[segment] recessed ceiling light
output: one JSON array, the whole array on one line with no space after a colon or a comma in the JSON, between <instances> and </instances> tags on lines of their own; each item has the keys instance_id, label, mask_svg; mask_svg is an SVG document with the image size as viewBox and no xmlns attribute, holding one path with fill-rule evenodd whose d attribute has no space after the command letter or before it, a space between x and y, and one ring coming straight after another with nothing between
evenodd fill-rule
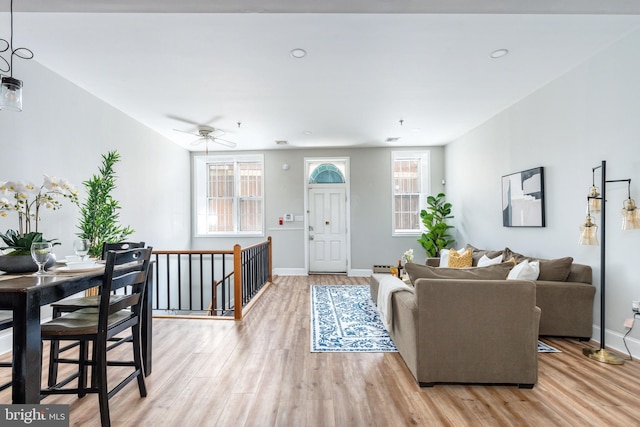
<instances>
[{"instance_id":1,"label":"recessed ceiling light","mask_svg":"<svg viewBox=\"0 0 640 427\"><path fill-rule=\"evenodd\" d=\"M307 53L304 49L300 48L295 48L290 51L290 55L294 58L298 59L303 58L305 57Z\"/></svg>"},{"instance_id":2,"label":"recessed ceiling light","mask_svg":"<svg viewBox=\"0 0 640 427\"><path fill-rule=\"evenodd\" d=\"M312 131L303 131L303 134L306 135L311 135L312 133Z\"/></svg>"},{"instance_id":3,"label":"recessed ceiling light","mask_svg":"<svg viewBox=\"0 0 640 427\"><path fill-rule=\"evenodd\" d=\"M277 145L287 145L288 143L288 141L284 140L277 140L275 141Z\"/></svg>"},{"instance_id":4,"label":"recessed ceiling light","mask_svg":"<svg viewBox=\"0 0 640 427\"><path fill-rule=\"evenodd\" d=\"M401 138L399 137L390 137L386 138L385 142L396 142Z\"/></svg>"},{"instance_id":5,"label":"recessed ceiling light","mask_svg":"<svg viewBox=\"0 0 640 427\"><path fill-rule=\"evenodd\" d=\"M498 49L494 51L490 54L490 57L493 59L497 59L506 56L509 52L509 50L507 49L501 48L503 49Z\"/></svg>"}]
</instances>

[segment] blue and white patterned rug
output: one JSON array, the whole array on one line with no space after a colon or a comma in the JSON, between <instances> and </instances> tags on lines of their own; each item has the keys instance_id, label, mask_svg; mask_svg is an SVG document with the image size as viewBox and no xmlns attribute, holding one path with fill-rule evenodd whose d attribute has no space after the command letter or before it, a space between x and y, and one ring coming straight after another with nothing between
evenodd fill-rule
<instances>
[{"instance_id":1,"label":"blue and white patterned rug","mask_svg":"<svg viewBox=\"0 0 640 427\"><path fill-rule=\"evenodd\" d=\"M311 285L311 352L398 352L383 325L376 306L371 298L368 285Z\"/></svg>"},{"instance_id":2,"label":"blue and white patterned rug","mask_svg":"<svg viewBox=\"0 0 640 427\"><path fill-rule=\"evenodd\" d=\"M369 285L311 285L311 352L398 352L383 325L376 306L370 296ZM538 353L551 353L560 351L542 341L538 341Z\"/></svg>"},{"instance_id":3,"label":"blue and white patterned rug","mask_svg":"<svg viewBox=\"0 0 640 427\"><path fill-rule=\"evenodd\" d=\"M543 342L538 340L538 352L541 353L560 353L561 351Z\"/></svg>"}]
</instances>

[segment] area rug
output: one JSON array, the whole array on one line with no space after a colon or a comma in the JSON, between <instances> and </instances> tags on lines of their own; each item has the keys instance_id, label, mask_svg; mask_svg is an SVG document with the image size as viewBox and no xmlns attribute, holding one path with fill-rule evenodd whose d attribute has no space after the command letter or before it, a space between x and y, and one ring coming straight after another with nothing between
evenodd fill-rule
<instances>
[{"instance_id":1,"label":"area rug","mask_svg":"<svg viewBox=\"0 0 640 427\"><path fill-rule=\"evenodd\" d=\"M383 325L376 307L370 295L369 285L311 285L311 352L397 352L396 348ZM538 353L554 353L560 351L544 342L538 340Z\"/></svg>"},{"instance_id":2,"label":"area rug","mask_svg":"<svg viewBox=\"0 0 640 427\"><path fill-rule=\"evenodd\" d=\"M383 325L376 306L371 298L368 285L311 285L311 352L398 352Z\"/></svg>"},{"instance_id":3,"label":"area rug","mask_svg":"<svg viewBox=\"0 0 640 427\"><path fill-rule=\"evenodd\" d=\"M538 352L541 353L560 353L561 351L541 341L538 341Z\"/></svg>"}]
</instances>

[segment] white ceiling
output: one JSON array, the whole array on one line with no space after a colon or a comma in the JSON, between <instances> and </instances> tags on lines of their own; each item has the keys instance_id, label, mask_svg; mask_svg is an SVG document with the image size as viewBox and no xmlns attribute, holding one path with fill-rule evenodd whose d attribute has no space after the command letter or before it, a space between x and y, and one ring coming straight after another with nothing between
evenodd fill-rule
<instances>
[{"instance_id":1,"label":"white ceiling","mask_svg":"<svg viewBox=\"0 0 640 427\"><path fill-rule=\"evenodd\" d=\"M196 138L173 130L195 131L197 124L208 124L227 131L224 138L237 142L237 150L283 148L274 141L287 140L290 147L395 146L440 145L455 139L636 29L640 28L640 2L609 1L603 11L601 1L512 1L507 9L500 0L486 1L479 7L473 0L411 1L399 7L387 0L346 2L229 0L214 3L206 0L152 1L15 0L15 45L31 48L37 61L187 149L203 149L188 144ZM8 38L8 13L0 13L0 38ZM289 50L303 47L309 54L301 60L290 57ZM489 54L502 47L511 52L501 59L490 59ZM29 109L28 81L25 81L24 109ZM20 78L20 59L14 60L14 77ZM396 143L385 142L390 137L401 137ZM319 11L332 13L279 13ZM236 13L245 11L278 13Z\"/></svg>"}]
</instances>

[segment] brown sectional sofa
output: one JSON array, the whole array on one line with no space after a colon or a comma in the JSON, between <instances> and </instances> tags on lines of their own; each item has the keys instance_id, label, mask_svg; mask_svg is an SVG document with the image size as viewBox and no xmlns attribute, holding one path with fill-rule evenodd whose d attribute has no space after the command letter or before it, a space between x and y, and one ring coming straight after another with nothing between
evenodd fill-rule
<instances>
[{"instance_id":1,"label":"brown sectional sofa","mask_svg":"<svg viewBox=\"0 0 640 427\"><path fill-rule=\"evenodd\" d=\"M531 388L537 381L537 342L540 311L535 304L535 285L529 281L438 279L417 279L413 293L404 291L394 293L391 300L392 316L390 335L409 369L421 386L432 386L436 383L492 383L517 384L523 388ZM377 304L378 284L383 275L375 274L371 276L371 296Z\"/></svg>"},{"instance_id":2,"label":"brown sectional sofa","mask_svg":"<svg viewBox=\"0 0 640 427\"><path fill-rule=\"evenodd\" d=\"M531 388L537 380L537 336L558 336L590 339L592 331L593 300L595 294L590 266L572 263L571 259L556 260L542 260L540 280L508 280L495 277L506 277L502 270L510 268L505 263L489 267L465 269L418 267L431 270L427 277L413 280L414 292L400 291L391 296L392 318L390 335L410 370L422 387L441 382L480 383L510 383ZM373 274L370 279L372 299L377 303L379 282L383 275ZM518 260L522 256L507 249L503 253ZM473 248L475 265L482 251ZM489 270L498 272L498 276L486 274ZM488 257L493 257L501 252L492 251ZM451 272L456 278L446 278ZM412 279L422 275L413 273Z\"/></svg>"}]
</instances>

